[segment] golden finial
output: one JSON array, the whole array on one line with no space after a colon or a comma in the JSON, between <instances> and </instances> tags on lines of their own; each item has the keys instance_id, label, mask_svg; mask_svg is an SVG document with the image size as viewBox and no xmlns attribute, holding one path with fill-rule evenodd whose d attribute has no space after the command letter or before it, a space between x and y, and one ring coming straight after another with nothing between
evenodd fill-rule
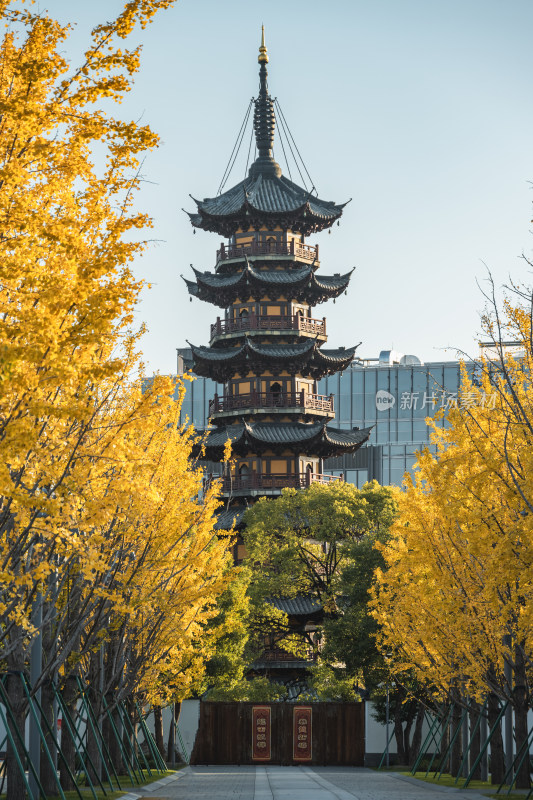
<instances>
[{"instance_id":1,"label":"golden finial","mask_svg":"<svg viewBox=\"0 0 533 800\"><path fill-rule=\"evenodd\" d=\"M267 52L267 49L265 45L264 30L264 25L262 25L262 32L261 45L259 49L259 53L258 60L259 63L268 63L269 60Z\"/></svg>"}]
</instances>

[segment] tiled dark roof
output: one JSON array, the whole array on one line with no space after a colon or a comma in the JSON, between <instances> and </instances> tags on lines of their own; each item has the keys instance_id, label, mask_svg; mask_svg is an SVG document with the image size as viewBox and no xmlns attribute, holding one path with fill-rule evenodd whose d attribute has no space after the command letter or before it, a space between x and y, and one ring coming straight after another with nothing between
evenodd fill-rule
<instances>
[{"instance_id":1,"label":"tiled dark roof","mask_svg":"<svg viewBox=\"0 0 533 800\"><path fill-rule=\"evenodd\" d=\"M278 423L252 422L214 428L208 432L205 446L208 458L216 460L222 456L225 444L230 437L235 454L245 454L251 447L255 450L272 448L282 450L288 447L306 453L314 454L324 458L356 451L369 438L372 428L345 430L329 427L323 422L308 424L301 422L282 422Z\"/></svg>"},{"instance_id":2,"label":"tiled dark roof","mask_svg":"<svg viewBox=\"0 0 533 800\"><path fill-rule=\"evenodd\" d=\"M244 290L259 300L267 289L278 297L289 292L294 300L308 302L313 305L338 297L348 286L353 270L347 273L330 276L318 276L311 266L289 270L259 270L247 262L238 271L230 274L222 273L204 272L194 269L196 283L183 278L191 295L222 308L227 307L242 295Z\"/></svg>"},{"instance_id":3,"label":"tiled dark roof","mask_svg":"<svg viewBox=\"0 0 533 800\"><path fill-rule=\"evenodd\" d=\"M326 362L337 363L346 361L351 362L359 345L357 345L350 348L338 348L334 350L322 349L317 347L314 355L317 363Z\"/></svg>"},{"instance_id":4,"label":"tiled dark roof","mask_svg":"<svg viewBox=\"0 0 533 800\"><path fill-rule=\"evenodd\" d=\"M246 508L242 506L236 506L224 510L219 513L214 527L217 530L230 530L233 526L236 530L242 523Z\"/></svg>"},{"instance_id":5,"label":"tiled dark roof","mask_svg":"<svg viewBox=\"0 0 533 800\"><path fill-rule=\"evenodd\" d=\"M289 270L259 270L248 265L248 273L257 281L266 284L281 284L288 285L296 283L301 283L309 279L313 272L310 266L299 269Z\"/></svg>"},{"instance_id":6,"label":"tiled dark roof","mask_svg":"<svg viewBox=\"0 0 533 800\"><path fill-rule=\"evenodd\" d=\"M207 272L202 272L192 267L198 283L203 283L208 286L217 289L237 285L245 278L246 269L239 273L224 275Z\"/></svg>"},{"instance_id":7,"label":"tiled dark roof","mask_svg":"<svg viewBox=\"0 0 533 800\"><path fill-rule=\"evenodd\" d=\"M268 602L276 608L290 615L297 616L314 614L322 610L322 605L315 600L309 597L298 596L293 598L289 598L275 597L269 598Z\"/></svg>"},{"instance_id":8,"label":"tiled dark roof","mask_svg":"<svg viewBox=\"0 0 533 800\"><path fill-rule=\"evenodd\" d=\"M368 428L347 430L329 427L326 427L324 432L326 440L330 443L341 448L345 447L349 452L355 450L354 445L360 445L367 441L371 433L372 427Z\"/></svg>"},{"instance_id":9,"label":"tiled dark roof","mask_svg":"<svg viewBox=\"0 0 533 800\"><path fill-rule=\"evenodd\" d=\"M304 220L308 217L315 223L315 229L320 230L330 225L341 216L345 204L338 205L331 201L321 200L282 175L264 174L252 174L219 196L202 200L195 200L199 213L189 215L192 224L197 227L218 231L217 221L226 218L237 218L244 214L289 215L305 215Z\"/></svg>"},{"instance_id":10,"label":"tiled dark roof","mask_svg":"<svg viewBox=\"0 0 533 800\"><path fill-rule=\"evenodd\" d=\"M247 346L246 343L240 347L226 348L220 348L220 349L202 346L197 346L190 344L187 339L187 343L190 345L194 359L209 362L228 362L236 360L242 355L243 355Z\"/></svg>"},{"instance_id":11,"label":"tiled dark roof","mask_svg":"<svg viewBox=\"0 0 533 800\"><path fill-rule=\"evenodd\" d=\"M288 359L296 356L300 356L311 352L315 347L315 342L312 338L300 343L292 344L283 344L265 345L257 344L251 339L247 339L246 343L251 353L271 359Z\"/></svg>"},{"instance_id":12,"label":"tiled dark roof","mask_svg":"<svg viewBox=\"0 0 533 800\"><path fill-rule=\"evenodd\" d=\"M241 347L210 347L190 345L194 361L194 372L199 375L209 377L219 382L224 382L237 372L247 372L258 368L279 369L305 374L316 379L347 368L353 359L358 345L348 348L339 348L334 350L320 349L320 343L315 339L308 339L301 343L289 344L258 344L251 338L246 337Z\"/></svg>"},{"instance_id":13,"label":"tiled dark roof","mask_svg":"<svg viewBox=\"0 0 533 800\"><path fill-rule=\"evenodd\" d=\"M285 661L281 660L260 660L255 661L250 665L250 669L257 671L263 669L298 669L313 667L316 662L308 660L289 660Z\"/></svg>"},{"instance_id":14,"label":"tiled dark roof","mask_svg":"<svg viewBox=\"0 0 533 800\"><path fill-rule=\"evenodd\" d=\"M334 290L332 289L346 288L353 271L352 269L349 273L343 274L335 274L332 276L320 276L313 272L314 283L320 288Z\"/></svg>"},{"instance_id":15,"label":"tiled dark roof","mask_svg":"<svg viewBox=\"0 0 533 800\"><path fill-rule=\"evenodd\" d=\"M246 430L250 438L263 443L276 444L283 444L298 443L308 441L320 435L323 427L323 423L307 424L299 422L291 423L268 423L255 422L251 423L245 423Z\"/></svg>"},{"instance_id":16,"label":"tiled dark roof","mask_svg":"<svg viewBox=\"0 0 533 800\"><path fill-rule=\"evenodd\" d=\"M207 440L207 446L213 448L224 447L224 446L229 438L233 444L243 437L245 429L243 424L238 424L236 425L214 428L208 431Z\"/></svg>"},{"instance_id":17,"label":"tiled dark roof","mask_svg":"<svg viewBox=\"0 0 533 800\"><path fill-rule=\"evenodd\" d=\"M199 296L199 288L198 283L196 283L187 279L182 276L183 279L186 284L188 290L190 295L197 297Z\"/></svg>"}]
</instances>

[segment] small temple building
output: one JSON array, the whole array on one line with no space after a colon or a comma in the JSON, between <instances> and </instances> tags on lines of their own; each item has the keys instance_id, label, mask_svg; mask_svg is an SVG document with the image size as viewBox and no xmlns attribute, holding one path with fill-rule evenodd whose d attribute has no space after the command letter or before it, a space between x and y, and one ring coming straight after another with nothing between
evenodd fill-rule
<instances>
[{"instance_id":1,"label":"small temple building","mask_svg":"<svg viewBox=\"0 0 533 800\"><path fill-rule=\"evenodd\" d=\"M274 102L268 90L267 69L268 56L263 33L259 54L259 93L254 102L253 121L257 156L244 180L218 196L195 201L197 209L188 215L194 228L218 234L225 239L218 249L214 271L194 270L194 280L185 280L190 295L220 309L211 327L208 346L191 344L194 374L211 378L225 387L221 396L216 395L210 407L211 426L205 437L205 459L221 462L227 440L231 439L233 463L222 479L222 496L226 504L217 524L220 529L242 529L245 507L261 497L277 497L285 487L304 488L315 482L327 483L339 479L323 473L323 459L356 451L369 437L371 428L344 430L328 425L334 417L335 397L316 394L319 379L346 369L355 356L356 346L327 349L326 318L316 315L315 307L346 292L352 271L323 276L320 271L319 246L308 244L305 238L330 228L342 216L344 205L324 200L286 178L272 155L276 124ZM245 555L240 537L233 550L236 563ZM305 603L300 603L300 624L306 624ZM316 619L317 607L311 602L308 617Z\"/></svg>"}]
</instances>

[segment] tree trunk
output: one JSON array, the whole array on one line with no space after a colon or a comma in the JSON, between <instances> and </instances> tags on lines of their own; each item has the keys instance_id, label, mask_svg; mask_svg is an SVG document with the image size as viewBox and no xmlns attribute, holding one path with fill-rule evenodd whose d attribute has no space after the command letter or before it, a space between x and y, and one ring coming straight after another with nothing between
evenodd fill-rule
<instances>
[{"instance_id":1,"label":"tree trunk","mask_svg":"<svg viewBox=\"0 0 533 800\"><path fill-rule=\"evenodd\" d=\"M109 731L107 743L111 761L118 775L126 773L121 747L123 735L122 729L123 725L117 708L113 708L106 716L106 729ZM107 700L108 708L112 706L112 698L108 696ZM112 718L114 724L110 723Z\"/></svg>"},{"instance_id":2,"label":"tree trunk","mask_svg":"<svg viewBox=\"0 0 533 800\"><path fill-rule=\"evenodd\" d=\"M444 709L442 731L440 746L440 756L439 771L444 772L449 772L449 765L450 761L449 754L444 761L444 757L448 750L450 742L451 719L450 716L451 707L447 705ZM439 745L435 744L435 748Z\"/></svg>"},{"instance_id":3,"label":"tree trunk","mask_svg":"<svg viewBox=\"0 0 533 800\"><path fill-rule=\"evenodd\" d=\"M135 759L133 738L128 727L127 723L124 723L122 727L122 739L123 749L131 769L135 770L137 767ZM124 707L123 713L127 717L127 712Z\"/></svg>"},{"instance_id":4,"label":"tree trunk","mask_svg":"<svg viewBox=\"0 0 533 800\"><path fill-rule=\"evenodd\" d=\"M397 750L397 754L398 764L404 765L405 761L405 756L403 736L403 724L401 719L395 717L394 722L394 730Z\"/></svg>"},{"instance_id":5,"label":"tree trunk","mask_svg":"<svg viewBox=\"0 0 533 800\"><path fill-rule=\"evenodd\" d=\"M10 743L7 744L6 759L7 791L6 800L26 800L27 794L23 777L15 755L17 753L22 764L25 765L25 757L24 750L17 737L17 733L21 734L23 742L24 740L26 713L26 702L23 688L21 671L24 663L19 663L19 670L9 671L7 675L6 689L13 719L8 715L8 726L14 741L14 750Z\"/></svg>"},{"instance_id":6,"label":"tree trunk","mask_svg":"<svg viewBox=\"0 0 533 800\"><path fill-rule=\"evenodd\" d=\"M470 764L473 765L478 757L480 752L481 742L481 733L479 721L479 717L481 712L481 707L473 700L470 705L469 713L470 737L471 741L470 752ZM472 776L476 780L481 780L481 761L475 769Z\"/></svg>"},{"instance_id":7,"label":"tree trunk","mask_svg":"<svg viewBox=\"0 0 533 800\"><path fill-rule=\"evenodd\" d=\"M409 766L414 766L414 764L419 755L422 742L422 734L425 715L425 708L423 704L419 702L415 723L415 725L412 742L409 753Z\"/></svg>"},{"instance_id":8,"label":"tree trunk","mask_svg":"<svg viewBox=\"0 0 533 800\"><path fill-rule=\"evenodd\" d=\"M45 680L41 689L41 703L43 715L43 721L42 725L45 740L52 759L57 761L57 753L56 744L57 728L54 710L54 691L52 681ZM51 764L43 748L41 753L40 766L40 780L45 794L49 797L55 797L59 796L59 792L57 780L57 768ZM53 734L49 731L44 719L46 720Z\"/></svg>"},{"instance_id":9,"label":"tree trunk","mask_svg":"<svg viewBox=\"0 0 533 800\"><path fill-rule=\"evenodd\" d=\"M452 715L451 737L455 737L454 742L452 746L450 764L450 774L454 777L458 776L463 753L462 730L462 725L461 720L463 711L460 705L456 702Z\"/></svg>"},{"instance_id":10,"label":"tree trunk","mask_svg":"<svg viewBox=\"0 0 533 800\"><path fill-rule=\"evenodd\" d=\"M172 767L175 763L175 736L174 713L174 706L172 706L172 712L170 724L169 729L168 744L167 751L167 763Z\"/></svg>"},{"instance_id":11,"label":"tree trunk","mask_svg":"<svg viewBox=\"0 0 533 800\"><path fill-rule=\"evenodd\" d=\"M76 769L76 750L74 737L74 733L77 717L77 709L78 689L75 676L68 676L61 692L62 701L65 708L65 717L62 718L61 729L61 750L63 758L59 760L59 767L61 787L65 790L74 790L74 782L71 778L67 768L64 762L66 762L73 775L75 775ZM68 711L71 719L67 721L65 718ZM73 732L70 731L70 725L73 725Z\"/></svg>"},{"instance_id":12,"label":"tree trunk","mask_svg":"<svg viewBox=\"0 0 533 800\"><path fill-rule=\"evenodd\" d=\"M102 714L101 723L102 737L105 743L104 754L109 773L112 774L114 766L116 770L116 765L114 749L114 745L115 739L113 727L111 722L110 715L106 712L102 705ZM109 707L110 702L110 698L106 696L107 707Z\"/></svg>"},{"instance_id":13,"label":"tree trunk","mask_svg":"<svg viewBox=\"0 0 533 800\"><path fill-rule=\"evenodd\" d=\"M155 741L157 748L163 759L165 758L164 731L163 733L163 717L162 708L159 704L153 707Z\"/></svg>"},{"instance_id":14,"label":"tree trunk","mask_svg":"<svg viewBox=\"0 0 533 800\"><path fill-rule=\"evenodd\" d=\"M86 763L87 770L91 781L94 784L101 780L102 774L102 761L99 748L98 731L93 731L94 719L93 724L89 724L87 728L86 747L87 756Z\"/></svg>"},{"instance_id":15,"label":"tree trunk","mask_svg":"<svg viewBox=\"0 0 533 800\"><path fill-rule=\"evenodd\" d=\"M404 736L402 718L402 701L403 694L398 686L398 692L396 702L394 708L394 730L396 742L398 763L402 765L407 764L404 743Z\"/></svg>"},{"instance_id":16,"label":"tree trunk","mask_svg":"<svg viewBox=\"0 0 533 800\"><path fill-rule=\"evenodd\" d=\"M167 761L170 765L174 765L176 762L176 749L175 730L175 726L179 718L181 707L181 702L173 704L171 722L169 730Z\"/></svg>"},{"instance_id":17,"label":"tree trunk","mask_svg":"<svg viewBox=\"0 0 533 800\"><path fill-rule=\"evenodd\" d=\"M529 696L526 668L522 648L517 644L515 651L513 702L515 718L515 731L516 753L525 756L516 774L516 789L530 789L530 763L529 754L526 750L528 746L528 718Z\"/></svg>"},{"instance_id":18,"label":"tree trunk","mask_svg":"<svg viewBox=\"0 0 533 800\"><path fill-rule=\"evenodd\" d=\"M404 740L404 755L405 761L403 762L406 766L410 761L410 735L413 721L413 717L410 717L405 724L403 736Z\"/></svg>"},{"instance_id":19,"label":"tree trunk","mask_svg":"<svg viewBox=\"0 0 533 800\"><path fill-rule=\"evenodd\" d=\"M100 731L99 727L101 722L101 700L99 691L100 681L100 652L91 652L87 681L88 685L88 689L85 695L86 702L90 707L87 711L88 720L87 725L86 745L88 757L86 765L91 780L93 784L102 778L102 759L100 753L101 744L99 739Z\"/></svg>"},{"instance_id":20,"label":"tree trunk","mask_svg":"<svg viewBox=\"0 0 533 800\"><path fill-rule=\"evenodd\" d=\"M139 764L144 767L144 761L140 755L137 740L137 729L138 725L136 717L136 710L131 696L124 703L124 712L128 721L124 726L123 740L125 743L126 751L129 755L132 770L139 769Z\"/></svg>"},{"instance_id":21,"label":"tree trunk","mask_svg":"<svg viewBox=\"0 0 533 800\"><path fill-rule=\"evenodd\" d=\"M176 724L178 723L181 711L181 702L176 702L173 707L174 711L174 719Z\"/></svg>"},{"instance_id":22,"label":"tree trunk","mask_svg":"<svg viewBox=\"0 0 533 800\"><path fill-rule=\"evenodd\" d=\"M498 785L503 782L505 774L505 766L503 741L501 727L501 719L497 728L492 735L490 745L491 753L490 762L491 784ZM490 692L488 702L488 722L490 730L494 728L500 709L500 701L496 694Z\"/></svg>"}]
</instances>

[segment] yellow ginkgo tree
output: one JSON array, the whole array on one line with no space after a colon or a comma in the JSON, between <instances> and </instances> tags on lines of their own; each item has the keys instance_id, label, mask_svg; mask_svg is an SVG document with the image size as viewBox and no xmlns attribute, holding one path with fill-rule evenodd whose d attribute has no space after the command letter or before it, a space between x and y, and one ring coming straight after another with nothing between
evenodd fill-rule
<instances>
[{"instance_id":1,"label":"yellow ginkgo tree","mask_svg":"<svg viewBox=\"0 0 533 800\"><path fill-rule=\"evenodd\" d=\"M407 478L391 540L382 548L387 568L378 572L373 607L380 625L382 645L396 655L396 668L414 670L420 679L438 688L443 696L451 691L480 700L498 695L514 707L516 743L519 751L527 735L527 714L533 652L533 446L533 397L531 391L533 356L531 331L532 293L517 290L505 302L501 313L496 302L484 321L494 343L492 358L481 361L472 378L463 372L460 407L450 411L446 428L434 427L434 440L439 447L436 456L427 450L418 456L414 479ZM519 344L519 353L507 353L502 342L511 339ZM519 785L529 785L528 764L520 769Z\"/></svg>"},{"instance_id":2,"label":"yellow ginkgo tree","mask_svg":"<svg viewBox=\"0 0 533 800\"><path fill-rule=\"evenodd\" d=\"M178 696L203 672L202 630L212 616L216 598L226 584L226 543L213 532L216 485L204 491L201 473L191 465L192 435L178 428L172 382L162 378L141 392L137 332L131 332L134 308L143 284L132 276L132 261L142 253L151 219L135 207L141 157L157 145L158 137L149 127L113 115L140 65L140 47L128 47L128 35L149 23L154 14L172 5L172 0L129 0L115 20L96 27L80 65L71 66L62 51L71 29L29 3L0 1L1 18L5 25L0 52L0 658L9 671L5 686L13 716L9 726L23 731L26 705L20 677L27 668L29 651L39 633L43 636L44 664L37 681L45 696L51 679L71 685L67 676L92 677L97 656L115 698L135 690L160 699L164 688L159 675L170 674ZM9 800L25 798L24 782L10 744L7 757Z\"/></svg>"}]
</instances>

